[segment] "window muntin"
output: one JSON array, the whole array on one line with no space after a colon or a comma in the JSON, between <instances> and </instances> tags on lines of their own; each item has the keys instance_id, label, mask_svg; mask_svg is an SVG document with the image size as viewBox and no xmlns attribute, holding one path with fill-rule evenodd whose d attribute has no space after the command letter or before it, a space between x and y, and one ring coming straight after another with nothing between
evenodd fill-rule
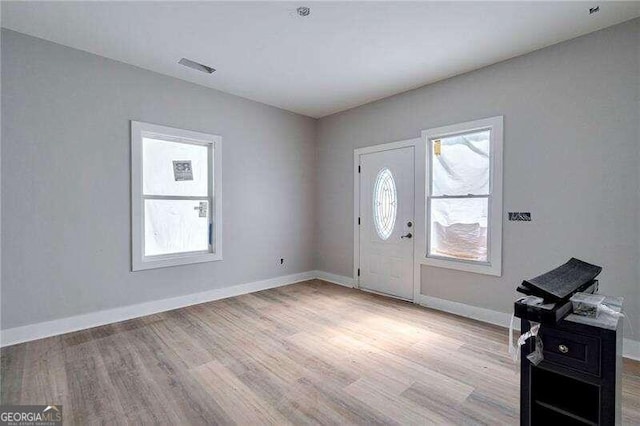
<instances>
[{"instance_id":1,"label":"window muntin","mask_svg":"<svg viewBox=\"0 0 640 426\"><path fill-rule=\"evenodd\" d=\"M373 213L375 228L378 235L382 240L387 240L393 232L397 214L397 194L395 182L391 171L387 168L383 168L378 172L375 183L373 193Z\"/></svg>"},{"instance_id":2,"label":"window muntin","mask_svg":"<svg viewBox=\"0 0 640 426\"><path fill-rule=\"evenodd\" d=\"M428 256L439 256L467 261L488 262L488 218L490 189L490 129L483 130L430 139L429 157L431 174L430 181L429 214L428 226L430 230L429 249Z\"/></svg>"},{"instance_id":3,"label":"window muntin","mask_svg":"<svg viewBox=\"0 0 640 426\"><path fill-rule=\"evenodd\" d=\"M221 169L220 152L221 140L218 136L138 122L132 122L132 247L133 271L137 270L215 260L221 260L221 208L220 185Z\"/></svg>"}]
</instances>

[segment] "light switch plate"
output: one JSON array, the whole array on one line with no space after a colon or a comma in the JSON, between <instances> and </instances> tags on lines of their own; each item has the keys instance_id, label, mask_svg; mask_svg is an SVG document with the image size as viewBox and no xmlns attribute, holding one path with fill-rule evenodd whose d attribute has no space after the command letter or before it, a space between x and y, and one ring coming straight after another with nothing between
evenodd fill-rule
<instances>
[{"instance_id":1,"label":"light switch plate","mask_svg":"<svg viewBox=\"0 0 640 426\"><path fill-rule=\"evenodd\" d=\"M531 221L531 213L529 212L508 212L508 215L509 221Z\"/></svg>"}]
</instances>

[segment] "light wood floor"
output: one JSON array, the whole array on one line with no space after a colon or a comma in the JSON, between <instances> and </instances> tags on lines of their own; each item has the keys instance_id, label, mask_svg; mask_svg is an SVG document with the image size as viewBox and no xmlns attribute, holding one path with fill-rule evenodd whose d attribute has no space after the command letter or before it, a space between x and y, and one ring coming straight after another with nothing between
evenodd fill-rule
<instances>
[{"instance_id":1,"label":"light wood floor","mask_svg":"<svg viewBox=\"0 0 640 426\"><path fill-rule=\"evenodd\" d=\"M518 424L519 375L507 353L506 334L504 329L318 281L312 281L200 305L1 349L1 403L62 404L66 424L266 424L426 424ZM640 364L626 361L623 385L623 417L626 424L640 424Z\"/></svg>"}]
</instances>

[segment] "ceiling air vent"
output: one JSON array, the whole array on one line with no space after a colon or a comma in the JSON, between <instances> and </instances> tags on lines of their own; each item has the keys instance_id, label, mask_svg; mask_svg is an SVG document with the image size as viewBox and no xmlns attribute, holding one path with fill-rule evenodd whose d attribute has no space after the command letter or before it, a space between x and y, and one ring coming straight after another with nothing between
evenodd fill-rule
<instances>
[{"instance_id":1,"label":"ceiling air vent","mask_svg":"<svg viewBox=\"0 0 640 426\"><path fill-rule=\"evenodd\" d=\"M205 73L210 74L211 74L216 71L214 68L195 62L185 58L180 59L178 63L185 66Z\"/></svg>"}]
</instances>

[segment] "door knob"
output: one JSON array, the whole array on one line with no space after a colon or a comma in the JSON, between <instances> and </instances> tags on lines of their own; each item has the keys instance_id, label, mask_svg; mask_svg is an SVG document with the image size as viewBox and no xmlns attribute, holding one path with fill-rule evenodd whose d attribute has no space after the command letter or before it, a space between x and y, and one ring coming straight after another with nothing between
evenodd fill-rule
<instances>
[{"instance_id":1,"label":"door knob","mask_svg":"<svg viewBox=\"0 0 640 426\"><path fill-rule=\"evenodd\" d=\"M401 236L401 239L407 238L410 239L412 238L412 233L408 233L405 235Z\"/></svg>"}]
</instances>

